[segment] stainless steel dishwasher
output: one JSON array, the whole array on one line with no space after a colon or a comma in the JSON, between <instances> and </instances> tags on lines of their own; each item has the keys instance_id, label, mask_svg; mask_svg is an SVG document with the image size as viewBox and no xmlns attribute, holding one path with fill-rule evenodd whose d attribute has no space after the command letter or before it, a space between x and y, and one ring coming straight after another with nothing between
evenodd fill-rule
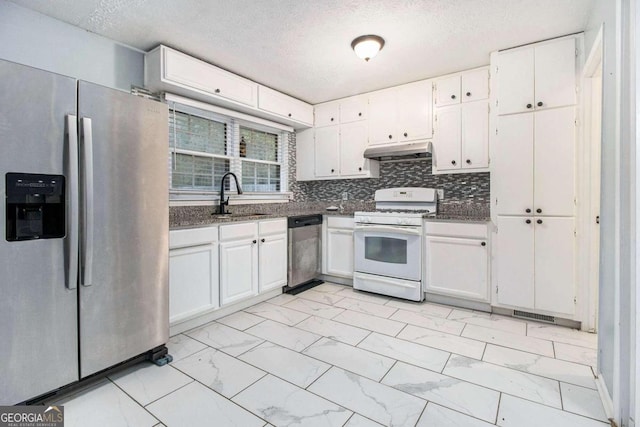
<instances>
[{"instance_id":1,"label":"stainless steel dishwasher","mask_svg":"<svg viewBox=\"0 0 640 427\"><path fill-rule=\"evenodd\" d=\"M322 283L322 281L315 278L320 274L321 256L321 233L323 217L319 214L309 215L293 216L288 218L288 285L282 288L284 293L296 294Z\"/></svg>"}]
</instances>

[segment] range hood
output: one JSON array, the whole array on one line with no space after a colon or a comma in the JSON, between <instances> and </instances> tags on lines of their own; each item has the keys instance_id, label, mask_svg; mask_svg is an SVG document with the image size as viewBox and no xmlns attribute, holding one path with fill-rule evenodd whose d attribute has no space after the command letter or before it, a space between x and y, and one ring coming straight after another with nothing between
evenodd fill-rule
<instances>
[{"instance_id":1,"label":"range hood","mask_svg":"<svg viewBox=\"0 0 640 427\"><path fill-rule=\"evenodd\" d=\"M416 141L416 142L376 145L368 147L364 152L364 157L366 158L383 161L388 160L398 160L419 159L424 158L431 154L432 150L431 142L427 141Z\"/></svg>"}]
</instances>

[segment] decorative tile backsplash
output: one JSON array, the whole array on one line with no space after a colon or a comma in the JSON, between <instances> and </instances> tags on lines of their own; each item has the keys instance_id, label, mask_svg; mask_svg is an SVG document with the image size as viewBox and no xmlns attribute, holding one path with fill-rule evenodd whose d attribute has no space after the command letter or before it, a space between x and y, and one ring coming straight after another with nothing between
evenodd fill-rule
<instances>
[{"instance_id":1,"label":"decorative tile backsplash","mask_svg":"<svg viewBox=\"0 0 640 427\"><path fill-rule=\"evenodd\" d=\"M295 134L290 137L289 154L289 189L293 194L293 200L297 202L309 202L314 201L337 202L341 200L344 192L348 193L349 200L373 200L375 190L384 188L399 187L424 187L444 189L444 199L440 203L441 210L464 210L464 205L481 205L488 213L490 197L490 184L489 173L470 173L435 175L431 174L432 163L431 155L424 159L395 162L380 162L380 179L346 179L296 182L295 178L296 172L295 149Z\"/></svg>"}]
</instances>

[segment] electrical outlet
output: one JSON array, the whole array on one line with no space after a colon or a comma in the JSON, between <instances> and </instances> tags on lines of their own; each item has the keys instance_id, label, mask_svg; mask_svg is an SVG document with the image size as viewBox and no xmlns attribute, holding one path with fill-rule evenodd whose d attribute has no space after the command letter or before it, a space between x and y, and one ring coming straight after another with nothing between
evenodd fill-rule
<instances>
[{"instance_id":1,"label":"electrical outlet","mask_svg":"<svg viewBox=\"0 0 640 427\"><path fill-rule=\"evenodd\" d=\"M349 199L349 195L348 192L343 192L342 195L342 199L343 201L347 201Z\"/></svg>"},{"instance_id":2,"label":"electrical outlet","mask_svg":"<svg viewBox=\"0 0 640 427\"><path fill-rule=\"evenodd\" d=\"M438 197L439 200L443 200L444 198L444 190L442 189L437 189L437 193Z\"/></svg>"}]
</instances>

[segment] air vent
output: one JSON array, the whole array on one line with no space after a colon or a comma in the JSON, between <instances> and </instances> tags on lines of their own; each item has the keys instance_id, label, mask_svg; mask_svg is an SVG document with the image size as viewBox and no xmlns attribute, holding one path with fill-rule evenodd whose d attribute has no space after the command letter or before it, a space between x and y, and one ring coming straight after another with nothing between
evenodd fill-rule
<instances>
[{"instance_id":1,"label":"air vent","mask_svg":"<svg viewBox=\"0 0 640 427\"><path fill-rule=\"evenodd\" d=\"M532 313L516 310L514 310L513 313L513 317L515 317L535 320L545 322L551 323L555 323L555 318L554 316L544 315Z\"/></svg>"}]
</instances>

